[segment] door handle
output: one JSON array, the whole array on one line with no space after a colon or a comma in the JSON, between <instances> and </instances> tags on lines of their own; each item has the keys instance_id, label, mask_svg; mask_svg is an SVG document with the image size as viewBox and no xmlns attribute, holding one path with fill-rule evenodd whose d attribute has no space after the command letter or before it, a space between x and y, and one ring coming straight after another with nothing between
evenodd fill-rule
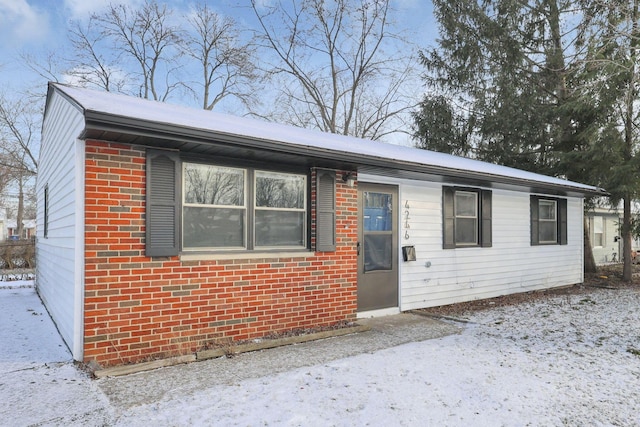
<instances>
[{"instance_id":1,"label":"door handle","mask_svg":"<svg viewBox=\"0 0 640 427\"><path fill-rule=\"evenodd\" d=\"M360 242L357 242L357 246L356 247L357 251L357 255L360 255L360 249L361 245Z\"/></svg>"}]
</instances>

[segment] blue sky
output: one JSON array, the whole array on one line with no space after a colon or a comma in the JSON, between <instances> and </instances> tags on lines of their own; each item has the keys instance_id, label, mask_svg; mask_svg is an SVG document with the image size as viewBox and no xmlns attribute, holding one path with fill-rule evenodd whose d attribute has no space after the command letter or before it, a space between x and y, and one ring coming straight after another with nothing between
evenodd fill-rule
<instances>
[{"instance_id":1,"label":"blue sky","mask_svg":"<svg viewBox=\"0 0 640 427\"><path fill-rule=\"evenodd\" d=\"M117 3L113 0L0 0L0 91L20 90L26 87L36 90L38 85L42 85L44 90L45 82L27 69L19 55L24 54L38 58L44 58L48 52L64 52L66 46L68 23L72 20L85 20L91 12L98 12L110 3ZM395 0L393 6L396 10L394 18L401 29L405 30L409 39L421 47L432 43L436 30L433 19L431 2L423 0ZM208 4L220 13L231 15L237 20L252 25L253 21L252 12L247 8L250 0L207 0ZM164 1L171 5L178 13L188 11L189 6L194 1L182 0ZM122 0L121 2L133 5L141 3L143 0ZM270 3L276 0L261 0Z\"/></svg>"}]
</instances>

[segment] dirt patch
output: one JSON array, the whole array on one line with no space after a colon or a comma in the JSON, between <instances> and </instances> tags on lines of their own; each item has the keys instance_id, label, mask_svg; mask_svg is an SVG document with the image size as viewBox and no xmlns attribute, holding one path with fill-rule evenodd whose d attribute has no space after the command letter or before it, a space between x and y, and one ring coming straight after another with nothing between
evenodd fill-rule
<instances>
[{"instance_id":1,"label":"dirt patch","mask_svg":"<svg viewBox=\"0 0 640 427\"><path fill-rule=\"evenodd\" d=\"M417 310L416 312L437 317L451 317L455 318L462 313L484 310L502 306L516 305L521 303L539 301L547 298L566 295L579 295L591 292L596 288L613 289L640 288L640 265L633 265L633 282L623 282L622 277L622 264L599 267L598 273L586 275L584 283L566 287L513 294L494 298L479 300Z\"/></svg>"},{"instance_id":2,"label":"dirt patch","mask_svg":"<svg viewBox=\"0 0 640 427\"><path fill-rule=\"evenodd\" d=\"M273 332L268 334L261 339L265 340L270 339L278 339L296 336L306 335L311 334L341 329L354 327L359 326L356 322L350 321L341 321L334 324L324 326L309 328L300 328L286 331L278 332ZM242 343L252 342L256 340L250 340Z\"/></svg>"}]
</instances>

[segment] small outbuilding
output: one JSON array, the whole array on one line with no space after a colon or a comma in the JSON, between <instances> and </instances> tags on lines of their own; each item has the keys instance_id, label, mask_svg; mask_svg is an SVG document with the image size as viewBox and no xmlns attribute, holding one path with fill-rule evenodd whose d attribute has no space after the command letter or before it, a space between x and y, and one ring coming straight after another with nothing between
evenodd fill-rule
<instances>
[{"instance_id":1,"label":"small outbuilding","mask_svg":"<svg viewBox=\"0 0 640 427\"><path fill-rule=\"evenodd\" d=\"M37 289L75 359L109 366L193 352L217 344L261 338L273 333L325 326L367 317L583 282L583 199L605 193L596 187L439 153L258 121L120 95L50 83L45 107L38 177L37 262Z\"/></svg>"},{"instance_id":2,"label":"small outbuilding","mask_svg":"<svg viewBox=\"0 0 640 427\"><path fill-rule=\"evenodd\" d=\"M590 241L596 265L603 265L622 262L623 257L622 254L623 246L621 237L620 227L622 223L622 214L617 208L598 207L588 210L586 217L590 235ZM637 247L634 241L633 248Z\"/></svg>"}]
</instances>

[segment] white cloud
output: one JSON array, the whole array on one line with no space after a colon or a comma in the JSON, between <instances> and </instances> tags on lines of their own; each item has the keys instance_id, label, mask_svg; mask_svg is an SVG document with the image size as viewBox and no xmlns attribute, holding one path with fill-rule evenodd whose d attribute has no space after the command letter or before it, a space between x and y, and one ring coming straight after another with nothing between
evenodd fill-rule
<instances>
[{"instance_id":1,"label":"white cloud","mask_svg":"<svg viewBox=\"0 0 640 427\"><path fill-rule=\"evenodd\" d=\"M25 0L0 0L0 36L6 46L17 47L29 42L45 40L49 32L50 27L49 14L44 10L30 4Z\"/></svg>"},{"instance_id":2,"label":"white cloud","mask_svg":"<svg viewBox=\"0 0 640 427\"><path fill-rule=\"evenodd\" d=\"M122 0L115 2L112 0L64 0L65 7L69 12L70 18L81 20L88 18L89 14L93 13L97 13L103 10L111 4L126 4L134 6L141 4L144 0ZM0 0L1 2L6 0Z\"/></svg>"}]
</instances>

